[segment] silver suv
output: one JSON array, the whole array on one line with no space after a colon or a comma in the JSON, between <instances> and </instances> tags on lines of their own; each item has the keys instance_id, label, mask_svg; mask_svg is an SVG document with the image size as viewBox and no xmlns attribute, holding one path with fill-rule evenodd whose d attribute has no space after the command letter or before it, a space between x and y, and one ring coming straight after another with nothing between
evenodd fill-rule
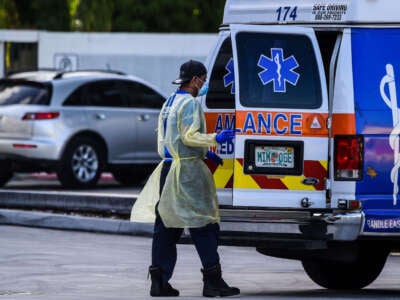
<instances>
[{"instance_id":1,"label":"silver suv","mask_svg":"<svg viewBox=\"0 0 400 300\"><path fill-rule=\"evenodd\" d=\"M5 185L12 177L14 172L34 172L38 171L55 172L63 186L84 188L95 186L103 171L111 171L116 180L124 184L134 184L141 180L159 160L156 142L156 133L158 114L166 96L155 87L138 78L117 72L103 71L81 71L58 73L54 71L20 72L0 80L0 186Z\"/></svg>"}]
</instances>

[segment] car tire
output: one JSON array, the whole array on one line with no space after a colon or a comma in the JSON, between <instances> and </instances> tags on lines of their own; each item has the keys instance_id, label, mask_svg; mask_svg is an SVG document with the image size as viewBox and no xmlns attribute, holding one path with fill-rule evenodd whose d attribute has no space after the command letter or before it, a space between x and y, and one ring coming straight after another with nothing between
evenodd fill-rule
<instances>
[{"instance_id":1,"label":"car tire","mask_svg":"<svg viewBox=\"0 0 400 300\"><path fill-rule=\"evenodd\" d=\"M114 179L123 185L128 186L136 186L144 183L147 179L151 171L151 168L147 166L134 166L130 168L123 167L119 168L115 168L112 172Z\"/></svg>"},{"instance_id":2,"label":"car tire","mask_svg":"<svg viewBox=\"0 0 400 300\"><path fill-rule=\"evenodd\" d=\"M58 179L64 187L73 188L89 188L96 185L104 168L105 160L104 150L101 144L94 139L89 137L79 137L74 139L69 143L64 152L57 172Z\"/></svg>"},{"instance_id":3,"label":"car tire","mask_svg":"<svg viewBox=\"0 0 400 300\"><path fill-rule=\"evenodd\" d=\"M3 187L13 176L12 165L11 161L5 160L0 160L0 187Z\"/></svg>"}]
</instances>

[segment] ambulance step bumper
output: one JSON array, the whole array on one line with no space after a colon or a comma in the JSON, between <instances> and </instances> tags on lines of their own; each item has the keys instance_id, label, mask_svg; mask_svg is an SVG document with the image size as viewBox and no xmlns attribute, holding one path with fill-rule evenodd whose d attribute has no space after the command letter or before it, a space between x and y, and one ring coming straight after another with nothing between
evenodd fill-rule
<instances>
[{"instance_id":1,"label":"ambulance step bumper","mask_svg":"<svg viewBox=\"0 0 400 300\"><path fill-rule=\"evenodd\" d=\"M221 209L221 237L236 237L242 240L250 239L254 241L281 238L299 240L323 240L352 241L357 239L361 232L363 217L361 212L317 212L305 211L273 210Z\"/></svg>"}]
</instances>

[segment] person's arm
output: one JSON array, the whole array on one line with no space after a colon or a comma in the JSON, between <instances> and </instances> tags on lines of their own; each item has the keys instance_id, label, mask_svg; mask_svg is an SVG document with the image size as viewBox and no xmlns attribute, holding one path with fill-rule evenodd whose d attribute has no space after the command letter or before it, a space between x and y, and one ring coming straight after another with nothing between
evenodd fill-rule
<instances>
[{"instance_id":1,"label":"person's arm","mask_svg":"<svg viewBox=\"0 0 400 300\"><path fill-rule=\"evenodd\" d=\"M193 101L189 101L183 105L179 115L180 115L179 125L180 127L180 136L183 143L187 146L199 147L217 146L216 137L216 133L207 134L201 132L201 128L204 121L204 115L199 103L195 100Z\"/></svg>"}]
</instances>

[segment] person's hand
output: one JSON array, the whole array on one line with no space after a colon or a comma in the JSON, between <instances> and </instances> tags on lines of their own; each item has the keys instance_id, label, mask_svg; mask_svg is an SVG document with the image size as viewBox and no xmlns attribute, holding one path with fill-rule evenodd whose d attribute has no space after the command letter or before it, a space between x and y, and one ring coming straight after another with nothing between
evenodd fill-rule
<instances>
[{"instance_id":1,"label":"person's hand","mask_svg":"<svg viewBox=\"0 0 400 300\"><path fill-rule=\"evenodd\" d=\"M235 136L235 130L225 129L216 135L216 139L217 143L223 143L227 141L232 141L232 140Z\"/></svg>"},{"instance_id":2,"label":"person's hand","mask_svg":"<svg viewBox=\"0 0 400 300\"><path fill-rule=\"evenodd\" d=\"M219 156L215 153L209 150L206 154L207 159L208 159L212 160L215 164L219 165L223 165L223 161L220 156Z\"/></svg>"}]
</instances>

